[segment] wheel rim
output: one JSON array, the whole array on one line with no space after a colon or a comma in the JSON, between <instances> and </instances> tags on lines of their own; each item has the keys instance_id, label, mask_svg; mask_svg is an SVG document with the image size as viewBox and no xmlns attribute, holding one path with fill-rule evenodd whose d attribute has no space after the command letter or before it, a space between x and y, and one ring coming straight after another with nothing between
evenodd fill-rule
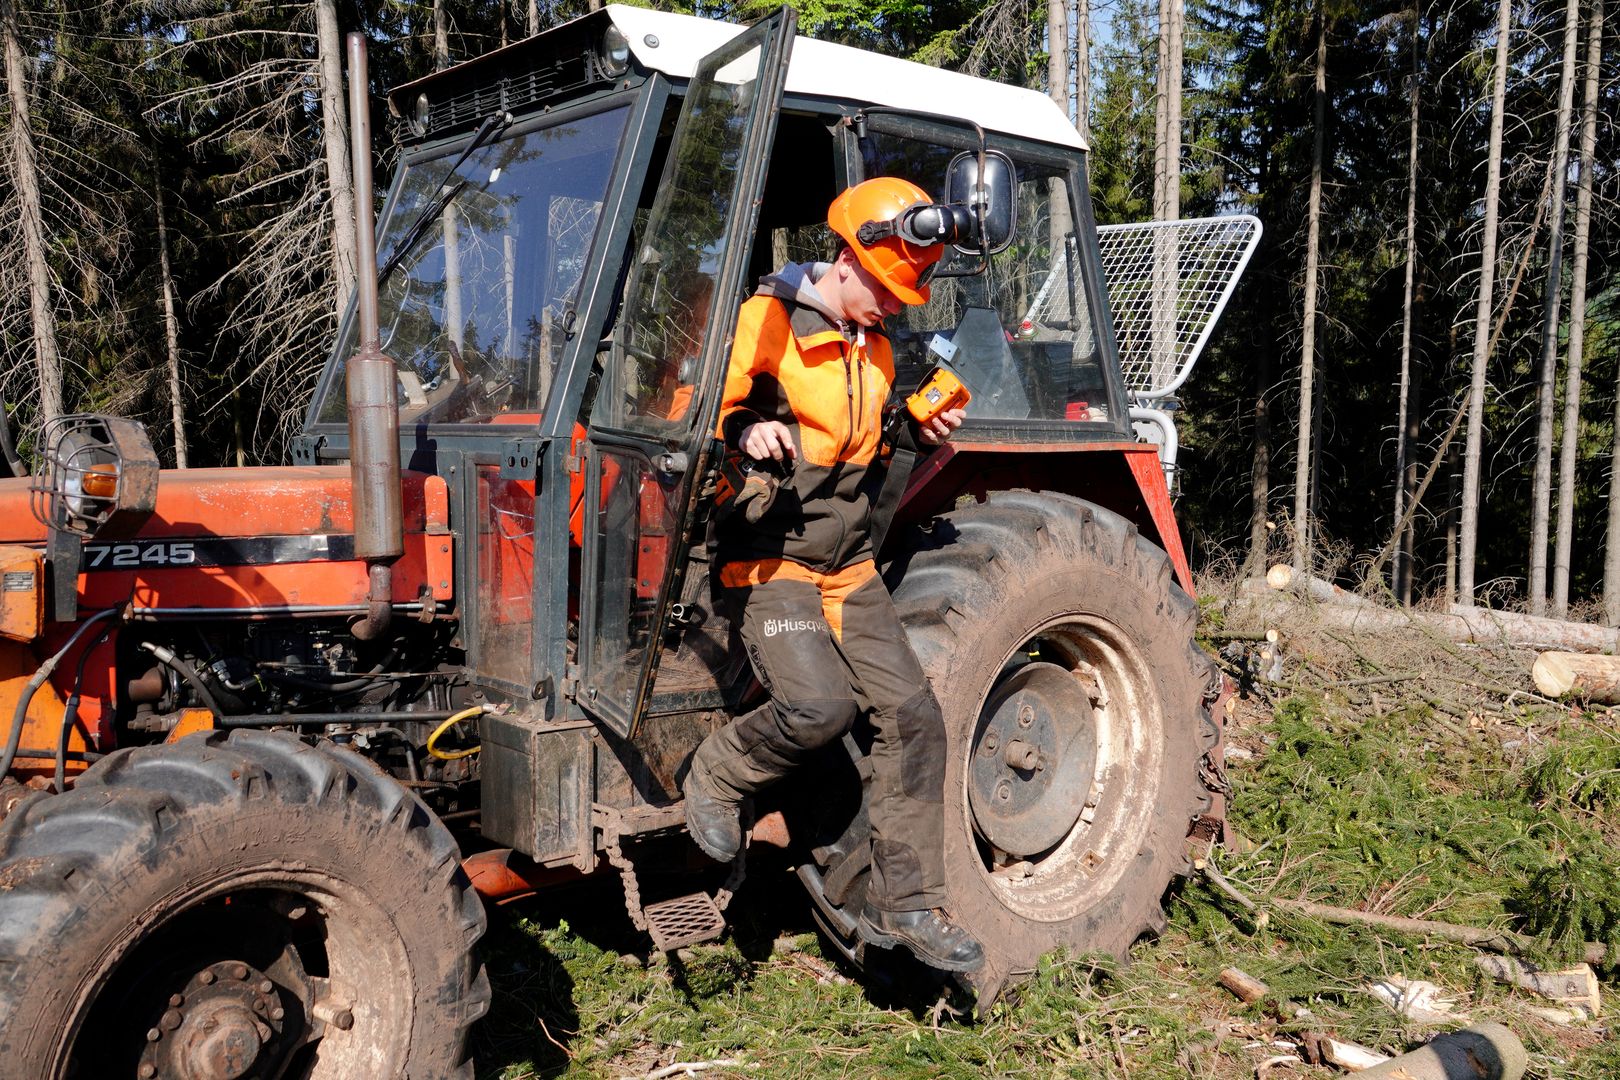
<instances>
[{"instance_id":1,"label":"wheel rim","mask_svg":"<svg viewBox=\"0 0 1620 1080\"><path fill-rule=\"evenodd\" d=\"M1099 617L1064 615L1031 628L1004 659L981 704L965 750L962 808L976 869L1005 906L1022 917L1042 921L1062 921L1087 910L1112 890L1146 844L1157 799L1164 753L1162 707L1151 672L1140 651L1118 626Z\"/></svg>"},{"instance_id":2,"label":"wheel rim","mask_svg":"<svg viewBox=\"0 0 1620 1080\"><path fill-rule=\"evenodd\" d=\"M363 1075L397 1075L402 1067L401 1050L409 1042L414 993L407 956L387 910L352 886L329 875L311 872L247 873L170 899L90 978L57 1075L176 1080L332 1080Z\"/></svg>"}]
</instances>

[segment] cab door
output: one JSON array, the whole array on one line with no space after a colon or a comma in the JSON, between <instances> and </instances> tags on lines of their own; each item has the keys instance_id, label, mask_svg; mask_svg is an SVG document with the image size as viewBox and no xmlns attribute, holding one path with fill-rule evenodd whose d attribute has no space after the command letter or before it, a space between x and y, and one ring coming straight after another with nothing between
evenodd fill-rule
<instances>
[{"instance_id":1,"label":"cab door","mask_svg":"<svg viewBox=\"0 0 1620 1080\"><path fill-rule=\"evenodd\" d=\"M593 718L624 737L633 736L655 668L673 597L678 595L687 529L708 457L764 180L796 22L795 12L784 7L700 60L688 88L650 214L635 232L620 315L599 354L600 373L584 446L585 487L577 703Z\"/></svg>"}]
</instances>

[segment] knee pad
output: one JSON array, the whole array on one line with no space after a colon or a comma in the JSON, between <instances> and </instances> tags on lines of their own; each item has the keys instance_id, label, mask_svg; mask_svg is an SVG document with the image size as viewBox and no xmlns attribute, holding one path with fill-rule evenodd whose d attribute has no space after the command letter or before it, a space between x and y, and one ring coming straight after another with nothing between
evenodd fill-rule
<instances>
[{"instance_id":1,"label":"knee pad","mask_svg":"<svg viewBox=\"0 0 1620 1080\"><path fill-rule=\"evenodd\" d=\"M802 750L818 749L842 737L853 725L859 714L859 706L852 698L814 700L777 704L778 724L781 735L796 748Z\"/></svg>"},{"instance_id":2,"label":"knee pad","mask_svg":"<svg viewBox=\"0 0 1620 1080\"><path fill-rule=\"evenodd\" d=\"M942 710L930 689L925 687L901 706L897 712L900 747L902 785L907 796L930 802L942 802L945 782L947 745Z\"/></svg>"}]
</instances>

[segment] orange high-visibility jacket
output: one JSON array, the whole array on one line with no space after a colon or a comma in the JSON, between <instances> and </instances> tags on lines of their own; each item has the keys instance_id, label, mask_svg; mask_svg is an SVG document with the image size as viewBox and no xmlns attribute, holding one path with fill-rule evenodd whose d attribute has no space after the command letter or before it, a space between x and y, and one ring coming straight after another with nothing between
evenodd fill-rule
<instances>
[{"instance_id":1,"label":"orange high-visibility jacket","mask_svg":"<svg viewBox=\"0 0 1620 1080\"><path fill-rule=\"evenodd\" d=\"M844 329L814 289L815 265L798 263L762 280L758 294L743 303L724 388L718 435L734 450L745 427L763 420L778 420L790 429L798 456L793 470L760 522L750 525L737 514L717 527L722 562L785 558L817 570L835 570L872 557L869 516L886 472L881 433L883 409L893 385L894 369L889 342L878 328Z\"/></svg>"}]
</instances>

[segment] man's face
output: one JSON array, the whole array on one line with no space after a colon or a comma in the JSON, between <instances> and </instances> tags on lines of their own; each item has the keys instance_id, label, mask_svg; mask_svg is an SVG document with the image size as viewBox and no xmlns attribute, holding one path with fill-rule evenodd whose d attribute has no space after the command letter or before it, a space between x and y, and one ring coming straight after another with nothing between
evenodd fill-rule
<instances>
[{"instance_id":1,"label":"man's face","mask_svg":"<svg viewBox=\"0 0 1620 1080\"><path fill-rule=\"evenodd\" d=\"M863 267L847 247L844 252L848 273L845 283L845 313L848 318L863 327L874 326L884 318L898 313L904 305L881 281Z\"/></svg>"}]
</instances>

